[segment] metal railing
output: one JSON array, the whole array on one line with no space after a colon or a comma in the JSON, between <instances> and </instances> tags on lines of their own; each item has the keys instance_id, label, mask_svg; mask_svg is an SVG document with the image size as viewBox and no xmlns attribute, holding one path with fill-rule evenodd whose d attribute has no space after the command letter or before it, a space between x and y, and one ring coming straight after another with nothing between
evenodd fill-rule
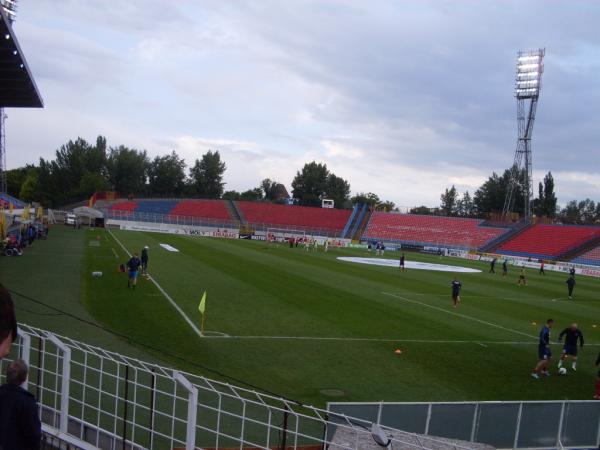
<instances>
[{"instance_id":1,"label":"metal railing","mask_svg":"<svg viewBox=\"0 0 600 450\"><path fill-rule=\"evenodd\" d=\"M564 448L597 448L600 444L600 401L535 401L427 403L328 403L328 410L333 413L350 415L366 420L377 420L387 426L421 434L491 445L497 448L533 449Z\"/></svg>"},{"instance_id":2,"label":"metal railing","mask_svg":"<svg viewBox=\"0 0 600 450\"><path fill-rule=\"evenodd\" d=\"M372 421L352 417L343 413L334 413L287 399L128 357L22 324L11 355L0 363L4 367L12 358L21 357L30 366L29 379L25 387L36 396L45 430L54 430L52 435L73 444L75 448L133 449L218 449L251 447L258 449L307 449L366 450L373 444ZM418 449L443 448L467 449L471 447L383 427L394 448Z\"/></svg>"}]
</instances>

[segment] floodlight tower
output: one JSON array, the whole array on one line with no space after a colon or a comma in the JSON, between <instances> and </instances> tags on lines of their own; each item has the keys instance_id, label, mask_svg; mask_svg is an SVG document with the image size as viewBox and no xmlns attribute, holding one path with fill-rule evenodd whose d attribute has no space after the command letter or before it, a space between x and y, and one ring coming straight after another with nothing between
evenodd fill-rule
<instances>
[{"instance_id":1,"label":"floodlight tower","mask_svg":"<svg viewBox=\"0 0 600 450\"><path fill-rule=\"evenodd\" d=\"M6 162L5 139L5 122L6 116L3 108L0 108L0 193L7 193L7 184L5 170L6 172ZM16 18L17 0L0 0L0 7L8 19L11 25Z\"/></svg>"},{"instance_id":2,"label":"floodlight tower","mask_svg":"<svg viewBox=\"0 0 600 450\"><path fill-rule=\"evenodd\" d=\"M521 173L525 176L523 189L524 199L524 217L528 222L531 218L531 204L533 192L531 140L537 105L541 88L541 80L544 68L545 49L518 52L515 95L517 100L517 113L518 137L513 166L511 170L511 177L506 196L502 215L506 217L511 211L514 205L515 191L519 189Z\"/></svg>"}]
</instances>

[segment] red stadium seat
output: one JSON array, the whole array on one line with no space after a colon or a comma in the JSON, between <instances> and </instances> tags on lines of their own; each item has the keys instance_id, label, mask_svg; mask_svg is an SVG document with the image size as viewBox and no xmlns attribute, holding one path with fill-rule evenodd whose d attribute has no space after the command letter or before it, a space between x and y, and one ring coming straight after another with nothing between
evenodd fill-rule
<instances>
[{"instance_id":1,"label":"red stadium seat","mask_svg":"<svg viewBox=\"0 0 600 450\"><path fill-rule=\"evenodd\" d=\"M248 223L302 228L311 229L320 229L338 232L342 231L352 211L346 210L273 204L256 202L240 201L238 205Z\"/></svg>"},{"instance_id":2,"label":"red stadium seat","mask_svg":"<svg viewBox=\"0 0 600 450\"><path fill-rule=\"evenodd\" d=\"M503 228L480 226L483 220L434 216L375 212L372 216L364 235L365 239L393 241L423 245L462 248L478 248L507 231Z\"/></svg>"},{"instance_id":3,"label":"red stadium seat","mask_svg":"<svg viewBox=\"0 0 600 450\"><path fill-rule=\"evenodd\" d=\"M599 245L576 258L572 261L577 263L595 265L600 266L600 245Z\"/></svg>"},{"instance_id":4,"label":"red stadium seat","mask_svg":"<svg viewBox=\"0 0 600 450\"><path fill-rule=\"evenodd\" d=\"M174 216L182 216L215 219L219 219L228 221L232 219L227 209L223 200L184 200L177 203L175 207L169 212L169 215Z\"/></svg>"},{"instance_id":5,"label":"red stadium seat","mask_svg":"<svg viewBox=\"0 0 600 450\"><path fill-rule=\"evenodd\" d=\"M569 225L557 225L537 224L504 243L498 250L499 253L526 256L554 258L571 249L575 248L596 237L600 237L600 227Z\"/></svg>"}]
</instances>

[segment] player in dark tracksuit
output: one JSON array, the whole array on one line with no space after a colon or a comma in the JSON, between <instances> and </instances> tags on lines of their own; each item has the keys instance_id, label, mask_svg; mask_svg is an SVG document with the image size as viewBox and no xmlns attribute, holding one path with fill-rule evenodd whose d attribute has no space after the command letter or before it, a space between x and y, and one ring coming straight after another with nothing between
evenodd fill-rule
<instances>
[{"instance_id":1,"label":"player in dark tracksuit","mask_svg":"<svg viewBox=\"0 0 600 450\"><path fill-rule=\"evenodd\" d=\"M503 273L502 274L503 277L506 277L508 272L508 264L506 259L505 258L502 264Z\"/></svg>"},{"instance_id":2,"label":"player in dark tracksuit","mask_svg":"<svg viewBox=\"0 0 600 450\"><path fill-rule=\"evenodd\" d=\"M406 254L402 253L400 259L400 261L399 266L401 271L404 271L405 269L405 255Z\"/></svg>"},{"instance_id":3,"label":"player in dark tracksuit","mask_svg":"<svg viewBox=\"0 0 600 450\"><path fill-rule=\"evenodd\" d=\"M538 362L531 374L534 379L539 379L539 372L546 376L549 376L548 367L549 362L552 356L550 345L550 335L551 329L554 323L554 319L548 319L539 334L538 353Z\"/></svg>"},{"instance_id":4,"label":"player in dark tracksuit","mask_svg":"<svg viewBox=\"0 0 600 450\"><path fill-rule=\"evenodd\" d=\"M561 368L564 360L565 362L570 355L573 359L572 366L572 370L576 372L578 345L579 344L582 348L584 344L584 338L582 333L577 324L573 323L569 328L565 328L559 335L558 340L562 341L563 336L565 336L565 341L561 357L557 366Z\"/></svg>"},{"instance_id":5,"label":"player in dark tracksuit","mask_svg":"<svg viewBox=\"0 0 600 450\"><path fill-rule=\"evenodd\" d=\"M451 284L452 288L452 293L453 305L456 309L458 303L460 303L460 293L462 286L461 282L455 277Z\"/></svg>"},{"instance_id":6,"label":"player in dark tracksuit","mask_svg":"<svg viewBox=\"0 0 600 450\"><path fill-rule=\"evenodd\" d=\"M497 260L498 259L494 258L493 259L490 264L490 268L489 273L495 274L495 267Z\"/></svg>"},{"instance_id":7,"label":"player in dark tracksuit","mask_svg":"<svg viewBox=\"0 0 600 450\"><path fill-rule=\"evenodd\" d=\"M570 276L567 280L566 282L568 287L568 296L569 300L571 300L573 295L573 291L576 283L574 276Z\"/></svg>"}]
</instances>

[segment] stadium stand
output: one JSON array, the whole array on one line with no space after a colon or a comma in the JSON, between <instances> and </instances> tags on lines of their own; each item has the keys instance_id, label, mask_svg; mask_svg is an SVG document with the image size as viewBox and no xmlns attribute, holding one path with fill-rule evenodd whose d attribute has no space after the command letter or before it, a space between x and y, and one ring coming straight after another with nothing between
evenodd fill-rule
<instances>
[{"instance_id":1,"label":"stadium stand","mask_svg":"<svg viewBox=\"0 0 600 450\"><path fill-rule=\"evenodd\" d=\"M338 232L342 232L351 214L351 210L346 210L308 207L255 202L239 201L238 205L248 223L252 224L265 225L290 226L308 229L320 229Z\"/></svg>"},{"instance_id":2,"label":"stadium stand","mask_svg":"<svg viewBox=\"0 0 600 450\"><path fill-rule=\"evenodd\" d=\"M592 249L572 260L572 262L583 264L593 265L600 266L600 244Z\"/></svg>"},{"instance_id":3,"label":"stadium stand","mask_svg":"<svg viewBox=\"0 0 600 450\"><path fill-rule=\"evenodd\" d=\"M17 209L21 209L25 207L25 203L20 200L5 193L0 193L0 207L6 208L10 208L9 207L12 202L13 207Z\"/></svg>"},{"instance_id":4,"label":"stadium stand","mask_svg":"<svg viewBox=\"0 0 600 450\"><path fill-rule=\"evenodd\" d=\"M489 241L496 238L507 231L508 229L485 226L481 226L482 220L474 219L392 213L374 212L364 234L362 239L373 240L380 240L419 245L425 245L472 249L480 247Z\"/></svg>"},{"instance_id":5,"label":"stadium stand","mask_svg":"<svg viewBox=\"0 0 600 450\"><path fill-rule=\"evenodd\" d=\"M501 245L497 251L498 253L510 255L551 259L555 259L571 249L578 247L595 238L600 237L600 227L589 226L536 224Z\"/></svg>"},{"instance_id":6,"label":"stadium stand","mask_svg":"<svg viewBox=\"0 0 600 450\"><path fill-rule=\"evenodd\" d=\"M184 200L177 203L169 212L170 215L194 217L210 218L227 220L231 220L231 216L225 205L224 200Z\"/></svg>"}]
</instances>

